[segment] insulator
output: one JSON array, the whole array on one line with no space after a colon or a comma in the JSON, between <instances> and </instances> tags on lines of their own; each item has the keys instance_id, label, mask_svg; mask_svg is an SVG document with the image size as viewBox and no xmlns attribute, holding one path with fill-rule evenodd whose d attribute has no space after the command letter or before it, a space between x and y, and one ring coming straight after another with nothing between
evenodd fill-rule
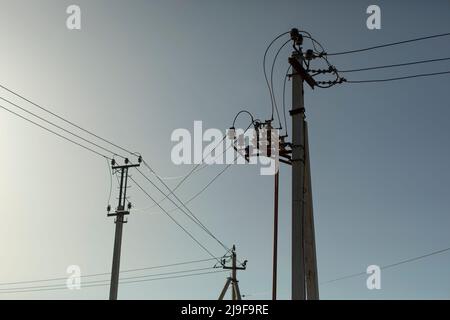
<instances>
[{"instance_id":1,"label":"insulator","mask_svg":"<svg viewBox=\"0 0 450 320\"><path fill-rule=\"evenodd\" d=\"M127 207L129 211L132 207L132 204L129 202L127 206Z\"/></svg>"},{"instance_id":2,"label":"insulator","mask_svg":"<svg viewBox=\"0 0 450 320\"><path fill-rule=\"evenodd\" d=\"M296 28L292 28L290 32L291 40L292 40L296 43L294 44L301 46L303 43L303 36L300 34L298 29Z\"/></svg>"},{"instance_id":3,"label":"insulator","mask_svg":"<svg viewBox=\"0 0 450 320\"><path fill-rule=\"evenodd\" d=\"M127 158L125 158L125 164L128 164L129 163L129 159Z\"/></svg>"},{"instance_id":4,"label":"insulator","mask_svg":"<svg viewBox=\"0 0 450 320\"><path fill-rule=\"evenodd\" d=\"M107 212L110 212L111 211L111 207L109 204L107 207Z\"/></svg>"},{"instance_id":5,"label":"insulator","mask_svg":"<svg viewBox=\"0 0 450 320\"><path fill-rule=\"evenodd\" d=\"M138 158L138 162L139 164L142 163L143 159L142 160L142 156L139 156Z\"/></svg>"},{"instance_id":6,"label":"insulator","mask_svg":"<svg viewBox=\"0 0 450 320\"><path fill-rule=\"evenodd\" d=\"M116 163L115 159L112 159L111 161L111 165L114 166Z\"/></svg>"}]
</instances>

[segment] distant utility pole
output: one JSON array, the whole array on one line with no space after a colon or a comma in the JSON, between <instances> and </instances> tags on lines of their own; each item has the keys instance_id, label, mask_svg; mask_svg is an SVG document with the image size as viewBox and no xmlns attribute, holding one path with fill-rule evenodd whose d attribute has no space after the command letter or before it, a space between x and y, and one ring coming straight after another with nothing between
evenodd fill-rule
<instances>
[{"instance_id":1,"label":"distant utility pole","mask_svg":"<svg viewBox=\"0 0 450 320\"><path fill-rule=\"evenodd\" d=\"M290 112L292 119L292 156L291 160L292 166L292 299L295 300L319 299L318 281L316 255L311 182L307 125L305 120L304 91L303 85L306 81L313 90L316 82L307 72L303 67L303 53L299 50L294 52L289 59L293 71L292 80L292 109ZM302 37L296 28L291 31L291 38L299 48L302 44Z\"/></svg>"},{"instance_id":2,"label":"distant utility pole","mask_svg":"<svg viewBox=\"0 0 450 320\"><path fill-rule=\"evenodd\" d=\"M123 224L128 222L124 220L124 217L130 213L131 206L130 202L125 210L128 175L128 169L134 167L139 167L141 164L129 164L129 160L125 158L125 165L116 165L115 160L112 160L112 171L120 170L120 187L118 205L114 213L108 213L108 217L115 216L115 234L113 258L111 276L110 293L109 300L117 300L120 268L121 245L122 241L122 234ZM110 206L108 206L108 212L110 211ZM141 162L141 158L139 158L139 163Z\"/></svg>"},{"instance_id":3,"label":"distant utility pole","mask_svg":"<svg viewBox=\"0 0 450 320\"><path fill-rule=\"evenodd\" d=\"M227 269L232 270L231 275L232 276L228 277L224 287L219 297L219 300L223 300L224 297L231 283L232 296L232 300L242 300L237 278L237 270L245 270L247 261L243 261L245 262L240 266L237 266L237 264L236 249L234 245L231 251L232 266L227 266L225 265L225 261L223 261L223 269Z\"/></svg>"}]
</instances>

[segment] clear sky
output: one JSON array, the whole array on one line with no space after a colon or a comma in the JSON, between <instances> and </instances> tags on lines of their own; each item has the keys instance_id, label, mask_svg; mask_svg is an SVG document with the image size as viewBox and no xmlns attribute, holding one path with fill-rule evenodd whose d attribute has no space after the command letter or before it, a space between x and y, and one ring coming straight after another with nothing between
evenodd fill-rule
<instances>
[{"instance_id":1,"label":"clear sky","mask_svg":"<svg viewBox=\"0 0 450 320\"><path fill-rule=\"evenodd\" d=\"M330 53L450 31L450 1L421 1L138 1L0 0L0 83L118 144L140 152L161 176L185 175L192 167L172 165L170 135L177 127L192 130L194 120L202 120L205 128L229 128L235 114L244 107L262 119L269 117L270 103L262 71L262 56L267 45L275 36L294 27L311 32ZM383 266L450 246L449 226L450 164L450 131L449 76L376 84L344 85L324 90L305 90L307 115L309 123L317 249L320 282L359 272L372 264ZM0 230L0 283L60 277L65 277L67 265L80 265L83 274L110 272L114 232L114 221L105 215L111 177L105 160L0 110L0 198L2 203ZM255 166L233 166L189 207L227 245L237 244L239 257L249 260L247 271L239 273L241 292L254 299L270 298L271 280L273 178L261 175ZM367 290L366 276L320 285L322 299L450 299L450 254L441 254L382 272L382 290ZM206 254L164 215L154 208L133 212L124 228L122 270L207 258ZM119 295L120 299L216 299L227 277L221 273L199 277L121 285ZM448 37L334 58L330 62L343 69L371 66L450 56ZM279 287L280 298L290 298L290 167L281 167ZM108 286L71 291L46 291L12 294L0 293L2 299L108 299ZM349 74L348 79L367 79L450 70L448 61L422 66ZM189 199L224 167L213 166L199 172L179 190L179 197ZM66 8L75 3L82 9L82 30L70 32L66 27ZM366 7L377 3L382 9L382 30L366 29ZM218 256L225 252L179 213L174 215ZM290 49L281 52L274 78L279 94ZM129 192L136 209L145 209L153 204L134 185ZM162 196L142 179L138 181L159 200ZM139 275L175 270L142 271ZM247 119L241 119L238 126L245 127ZM13 97L0 90L0 97ZM191 268L209 267L204 263ZM33 106L20 103L34 112Z\"/></svg>"}]
</instances>

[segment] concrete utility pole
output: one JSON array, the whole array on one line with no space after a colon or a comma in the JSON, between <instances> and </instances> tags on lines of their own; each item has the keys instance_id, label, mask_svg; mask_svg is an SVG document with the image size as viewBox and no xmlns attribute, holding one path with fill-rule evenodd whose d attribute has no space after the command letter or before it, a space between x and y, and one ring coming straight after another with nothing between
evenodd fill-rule
<instances>
[{"instance_id":1,"label":"concrete utility pole","mask_svg":"<svg viewBox=\"0 0 450 320\"><path fill-rule=\"evenodd\" d=\"M278 202L279 204L279 170L276 171L274 178L274 222L273 245L273 267L272 290L272 300L277 300L277 271L278 249L278 217L279 213L278 211L279 207Z\"/></svg>"},{"instance_id":2,"label":"concrete utility pole","mask_svg":"<svg viewBox=\"0 0 450 320\"><path fill-rule=\"evenodd\" d=\"M128 222L124 220L124 215L129 215L131 206L129 203L126 211L125 209L128 174L128 169L132 167L139 167L141 164L128 164L129 162L127 158L125 161L125 165L119 166L115 165L115 160L112 161L112 166L113 172L116 170L120 170L121 174L120 181L120 189L118 202L118 206L115 213L108 213L108 216L115 216L115 235L113 257L111 277L110 292L109 300L117 300L120 268L121 245L122 241L122 236L123 224ZM108 211L110 209L108 206Z\"/></svg>"},{"instance_id":3,"label":"concrete utility pole","mask_svg":"<svg viewBox=\"0 0 450 320\"><path fill-rule=\"evenodd\" d=\"M314 89L315 82L303 67L303 54L300 50L294 52L289 59L293 71L292 80L292 109L290 112L292 119L292 157L291 161L292 165L292 300L319 299L317 269L315 249L315 241L312 206L312 200L308 142L307 137L307 124L305 120L304 93L303 85L305 81ZM302 39L297 30L293 29L291 32L291 36L295 44L301 45Z\"/></svg>"},{"instance_id":4,"label":"concrete utility pole","mask_svg":"<svg viewBox=\"0 0 450 320\"><path fill-rule=\"evenodd\" d=\"M236 249L234 244L231 252L232 264L231 266L226 266L224 262L223 265L223 269L227 269L232 270L231 275L232 276L228 277L224 287L220 295L218 300L223 300L224 297L231 283L232 291L232 300L242 300L237 278L237 270L245 270L247 261L243 261L245 262L239 268L237 265Z\"/></svg>"}]
</instances>

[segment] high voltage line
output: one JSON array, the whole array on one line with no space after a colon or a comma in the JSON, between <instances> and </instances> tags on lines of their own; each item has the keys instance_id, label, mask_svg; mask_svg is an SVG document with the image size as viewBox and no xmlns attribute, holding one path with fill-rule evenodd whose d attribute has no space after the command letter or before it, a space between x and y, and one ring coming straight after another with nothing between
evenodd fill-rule
<instances>
[{"instance_id":1,"label":"high voltage line","mask_svg":"<svg viewBox=\"0 0 450 320\"><path fill-rule=\"evenodd\" d=\"M385 82L401 80L409 79L413 78L426 77L435 76L439 75L450 74L450 70L448 71L429 73L417 74L413 75L398 77L389 78L381 79L358 80L345 80L344 83L368 83Z\"/></svg>"},{"instance_id":2,"label":"high voltage line","mask_svg":"<svg viewBox=\"0 0 450 320\"><path fill-rule=\"evenodd\" d=\"M179 271L175 271L159 273L146 275L137 276L133 276L121 278L123 281L130 280L150 278L164 276L181 274L186 273L190 273L214 269L213 267L207 267L203 268L198 268ZM13 290L24 289L35 289L48 288L58 286L58 284L51 285L46 285L32 286L24 287L4 288L0 288L0 293L7 291ZM104 280L98 280L88 281L82 282L83 285L98 284L108 282L109 284L109 279Z\"/></svg>"},{"instance_id":3,"label":"high voltage line","mask_svg":"<svg viewBox=\"0 0 450 320\"><path fill-rule=\"evenodd\" d=\"M181 181L179 181L177 185L172 189L171 193L167 194L163 199L158 202L160 204L166 200L170 195L171 194L181 187L192 175L193 174L209 166L206 164L201 165L201 163L199 163L194 166L189 173L185 175ZM214 181L208 183L206 188L203 188L199 193L199 194L190 199L185 202L186 204L190 202L200 194L218 178L216 175L213 179ZM216 150L219 145L223 143L223 142L226 138L226 136L224 136L221 141L217 144L209 154L210 154L215 150ZM254 120L252 116L252 121L249 126L248 126L244 132L244 135L248 130L254 123ZM231 145L223 151L221 155L225 154L226 151L230 149L233 146ZM204 154L200 162L204 162ZM233 122L233 126L234 126L236 119L237 115ZM156 202L152 207L156 207L157 206ZM238 115L242 113L242 111L237 114ZM219 177L221 174L220 172ZM227 168L228 170L228 165ZM173 210L174 211L177 209Z\"/></svg>"},{"instance_id":4,"label":"high voltage line","mask_svg":"<svg viewBox=\"0 0 450 320\"><path fill-rule=\"evenodd\" d=\"M220 263L221 261L214 255L196 238L184 227L166 210L142 187L131 177L130 178L147 197L157 204L157 205L174 223L180 228L196 243L207 253L212 257L215 259Z\"/></svg>"},{"instance_id":5,"label":"high voltage line","mask_svg":"<svg viewBox=\"0 0 450 320\"><path fill-rule=\"evenodd\" d=\"M28 99L22 95L0 84L0 88L1 88L31 104L47 113L57 118L90 135L98 139L127 153L131 155L136 155L136 153L130 151L125 148L118 145L88 130L61 116L53 112L39 104L32 101Z\"/></svg>"},{"instance_id":6,"label":"high voltage line","mask_svg":"<svg viewBox=\"0 0 450 320\"><path fill-rule=\"evenodd\" d=\"M26 113L31 115L39 119L40 120L45 122L71 135L92 145L109 153L113 155L116 155L120 157L125 158L125 157L118 155L114 152L93 142L74 133L50 121L26 109L11 101L0 96L0 99L21 110Z\"/></svg>"},{"instance_id":7,"label":"high voltage line","mask_svg":"<svg viewBox=\"0 0 450 320\"><path fill-rule=\"evenodd\" d=\"M120 273L126 273L142 271L157 269L166 268L185 265L198 263L211 261L217 258L208 258L206 259L194 260L169 264L154 266L145 267L130 269L121 270ZM11 282L6 282L0 283L0 287L2 286L22 284L48 282L62 280L66 280L69 278L67 277L50 278L34 280L21 281ZM110 275L110 272L106 272L104 273L95 273L91 274L81 275L80 278L88 278L100 276Z\"/></svg>"},{"instance_id":8,"label":"high voltage line","mask_svg":"<svg viewBox=\"0 0 450 320\"><path fill-rule=\"evenodd\" d=\"M340 73L347 73L365 71L381 69L404 66L421 64L435 62L450 60L450 56L445 58L432 59L426 60L416 61L405 63L387 65L371 67L361 68L357 69L343 70L339 70Z\"/></svg>"},{"instance_id":9,"label":"high voltage line","mask_svg":"<svg viewBox=\"0 0 450 320\"><path fill-rule=\"evenodd\" d=\"M442 33L440 34L432 35L401 41L384 44L360 49L353 50L334 53L328 53L324 52L322 53L323 55L332 56L343 55L347 54L356 53L372 50L382 48L404 44L419 41L436 38L450 36L450 33Z\"/></svg>"},{"instance_id":10,"label":"high voltage line","mask_svg":"<svg viewBox=\"0 0 450 320\"><path fill-rule=\"evenodd\" d=\"M138 155L130 151L111 142L111 141L101 137L62 117L42 106L9 89L4 86L0 85L1 88L17 96L50 114L79 129L105 142L131 154L132 155ZM193 221L197 224L216 240L223 247L227 250L229 249L196 217L176 195L173 190L168 187L168 186L149 164L146 161L145 164L158 179L169 191L169 195L166 195L166 198L172 195L180 202L182 206L186 208L194 219ZM28 113L49 124L84 141L110 153L114 155L118 155L116 153L97 144L74 133L36 114L35 114L8 100L0 97L0 98L23 111ZM37 123L22 116L2 106L1 107L5 110L46 130L68 141L84 148L106 159L111 159L111 158L95 150L62 135ZM182 183L193 173L192 171L180 182ZM162 190L152 183L159 191L165 194ZM150 181L147 176L140 172L146 179ZM210 151L212 153L217 147ZM170 200L175 204L176 204L171 198ZM183 209L182 211L187 214ZM124 158L126 157L120 156L120 157Z\"/></svg>"},{"instance_id":11,"label":"high voltage line","mask_svg":"<svg viewBox=\"0 0 450 320\"><path fill-rule=\"evenodd\" d=\"M161 277L157 278L146 279L126 281L119 281L120 284L132 284L148 282L163 280L174 279L184 278L204 275L222 273L227 272L227 270L218 270L216 271L202 272L190 274L174 276ZM67 286L56 286L49 288L14 290L14 289L7 291L0 291L0 294L23 293L32 292L46 291L63 290L68 290ZM82 289L95 287L110 286L109 282L107 283L98 284L82 285Z\"/></svg>"},{"instance_id":12,"label":"high voltage line","mask_svg":"<svg viewBox=\"0 0 450 320\"><path fill-rule=\"evenodd\" d=\"M266 63L267 55L270 49L275 42L282 37L289 34L289 32L284 32L279 35L273 39L269 45L267 47L264 54L263 63L263 70L265 79L269 92L271 100L271 119L273 120L275 110L274 99L273 91L268 78L266 68Z\"/></svg>"},{"instance_id":13,"label":"high voltage line","mask_svg":"<svg viewBox=\"0 0 450 320\"><path fill-rule=\"evenodd\" d=\"M108 156L102 154L95 150L81 144L56 132L41 125L36 122L25 117L1 105L0 104L0 108L1 108L14 115L41 128L66 140L87 150L101 157L111 160L111 158L107 157Z\"/></svg>"},{"instance_id":14,"label":"high voltage line","mask_svg":"<svg viewBox=\"0 0 450 320\"><path fill-rule=\"evenodd\" d=\"M415 257L404 260L394 263L382 266L380 266L380 269L387 269L395 267L401 265L413 262L432 256L450 251L450 247L444 249L431 252L430 253ZM326 281L321 283L322 284L327 284L343 280L361 276L368 274L365 272L358 272L360 273L356 273L341 277Z\"/></svg>"},{"instance_id":15,"label":"high voltage line","mask_svg":"<svg viewBox=\"0 0 450 320\"><path fill-rule=\"evenodd\" d=\"M229 164L221 171L200 191L187 201L183 201L174 193L193 174L206 167L206 164L198 164L188 173L183 178L172 190L144 159L143 163L167 190L168 194L155 184L148 176L138 169L139 173L159 191L165 197L158 203L148 192L131 177L130 178L147 197L153 202L198 245L213 258L202 261L215 260L221 263L220 259L214 255L196 238L168 212L179 210L229 252L230 249L211 232L186 205L196 198L224 173L231 165ZM434 59L380 66L340 71L335 68L333 72L327 57L361 52L434 38L449 36L450 33L445 33L369 47L361 49L328 54L323 50L323 46L307 32L299 31L306 34L305 38L311 39L315 52L317 52L316 43L323 51L318 53L318 57L324 59L331 70L336 76L336 81L317 82L317 86L324 88L330 87L338 83L368 83L393 81L421 77L426 77L450 74L450 71L417 74L390 78L366 80L347 80L339 76L338 72L346 73L372 70L450 60L450 58ZM116 156L126 159L127 158L116 153L112 150L79 135L4 98L0 97L4 101L17 108L87 143L112 155L112 158L94 149L67 137L1 105L1 108L43 129L104 158L111 160ZM264 75L269 90L272 107L271 122L276 111L280 130L282 125L274 90L273 78L276 61L281 51L291 40L286 41L278 49L273 60L270 75L270 83L267 76L266 65L266 60L269 49L276 41L290 32L285 32L275 38L266 49L263 62ZM141 157L138 153L130 151L86 129L13 91L0 84L0 87L38 108L93 137L130 155ZM203 268L184 271L178 271L144 276L128 277L121 280L126 280L206 270L211 268ZM450 248L382 267L384 269L410 262L450 250ZM287 69L283 85L283 110L285 127L287 127L285 101L285 88L290 68ZM42 289L54 290L65 289L61 287L57 288L50 286L15 288L11 290L18 289L36 291ZM177 207L173 210L166 210L160 204L167 199ZM127 281L119 283L130 283L178 278L175 276L137 281ZM10 283L14 284L53 281L58 278ZM363 273L359 273L325 282L327 283L362 275ZM86 287L93 287L102 281L90 281ZM109 273L87 275L83 277L92 277L102 275L108 275ZM208 274L208 272L201 273L179 276L180 277ZM226 137L210 152L214 152ZM0 289L6 293L15 293L6 289ZM255 123L252 115L252 122L246 131ZM141 268L144 270L158 267ZM309 72L309 61L306 65ZM177 265L191 263L185 262ZM0 286L8 283L0 283ZM134 269L123 272L130 272ZM175 197L174 201L171 196ZM66 278L59 278L61 280Z\"/></svg>"},{"instance_id":16,"label":"high voltage line","mask_svg":"<svg viewBox=\"0 0 450 320\"><path fill-rule=\"evenodd\" d=\"M198 219L186 205L186 204L177 197L174 193L170 191L171 193L188 212L188 213L169 197L168 199L181 211L191 220L201 228L215 240L226 250L229 250L211 231ZM150 179L144 174L143 174L141 170L137 169L138 172L149 182L159 191L164 195L166 195L164 191L163 191ZM166 187L167 189L172 190L164 183L163 183ZM150 167L148 168L153 171ZM161 179L160 182L162 181Z\"/></svg>"}]
</instances>

